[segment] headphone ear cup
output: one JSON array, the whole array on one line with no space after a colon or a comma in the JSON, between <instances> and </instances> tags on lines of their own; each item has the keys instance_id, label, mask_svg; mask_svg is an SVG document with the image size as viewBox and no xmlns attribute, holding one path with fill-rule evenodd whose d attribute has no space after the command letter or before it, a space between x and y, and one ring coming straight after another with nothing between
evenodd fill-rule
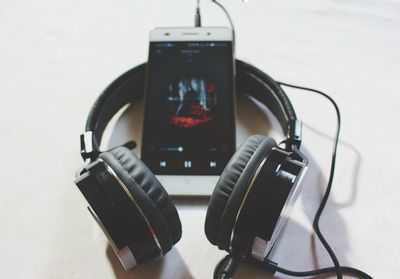
<instances>
[{"instance_id":1,"label":"headphone ear cup","mask_svg":"<svg viewBox=\"0 0 400 279\"><path fill-rule=\"evenodd\" d=\"M172 248L172 246L180 240L182 232L181 223L176 209L171 199L161 184L155 176L139 158L130 150L125 147L117 147L110 151L104 152L98 156L110 167L111 167L118 177L125 185L146 217L157 238L164 255Z\"/></svg>"},{"instance_id":2,"label":"headphone ear cup","mask_svg":"<svg viewBox=\"0 0 400 279\"><path fill-rule=\"evenodd\" d=\"M246 140L235 153L223 171L217 183L209 202L205 223L205 233L208 239L212 244L217 246L221 249L229 252L231 235L235 222L238 213L243 200L256 170L259 165L271 149L276 146L276 142L272 138L259 135L253 135Z\"/></svg>"}]
</instances>

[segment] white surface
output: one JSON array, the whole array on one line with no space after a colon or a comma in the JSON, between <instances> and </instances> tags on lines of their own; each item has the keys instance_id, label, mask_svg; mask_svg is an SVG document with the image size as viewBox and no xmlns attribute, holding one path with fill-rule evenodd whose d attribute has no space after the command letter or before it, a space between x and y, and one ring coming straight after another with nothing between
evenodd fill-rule
<instances>
[{"instance_id":1,"label":"white surface","mask_svg":"<svg viewBox=\"0 0 400 279\"><path fill-rule=\"evenodd\" d=\"M72 181L75 172L82 163L79 154L79 140L89 108L102 89L118 75L147 58L148 30L158 26L185 26L193 23L194 0L156 1L75 1L18 1L2 0L0 12L0 87L1 145L3 149L1 161L0 244L0 278L210 278L214 266L223 254L208 243L203 232L206 204L199 201L177 203L184 230L182 239L165 258L142 267L131 273L124 272L101 231L86 211L86 203ZM400 2L387 0L312 1L252 0L248 4L225 0L225 4L232 14L237 30L237 57L251 62L277 79L314 87L330 93L338 102L342 111L343 125L332 198L321 220L322 229L343 265L352 265L367 271L376 278L398 278L400 273L399 216L400 176L398 160L399 119L400 29ZM304 147L311 159L311 167L302 192L274 259L284 267L301 270L331 265L328 256L311 232L311 220L321 197L326 180L334 121L333 109L322 99L310 94L288 90L299 117L305 122ZM203 23L211 25L228 24L223 14L209 2L202 4ZM243 116L238 124L241 128L238 143L249 133L259 132L263 118L258 121ZM267 274L243 266L235 278L269 278ZM256 107L249 102L243 101L238 112L242 116ZM122 138L139 130L133 123L130 132L114 127ZM278 131L272 123L272 131Z\"/></svg>"}]
</instances>

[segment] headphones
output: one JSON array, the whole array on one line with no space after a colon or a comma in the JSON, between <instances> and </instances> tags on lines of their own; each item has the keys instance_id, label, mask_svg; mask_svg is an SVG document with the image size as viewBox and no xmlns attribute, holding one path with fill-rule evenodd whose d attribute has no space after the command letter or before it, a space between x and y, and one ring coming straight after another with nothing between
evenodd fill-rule
<instances>
[{"instance_id":1,"label":"headphones","mask_svg":"<svg viewBox=\"0 0 400 279\"><path fill-rule=\"evenodd\" d=\"M236 60L236 94L251 96L270 110L277 119L286 136L285 140L278 145L273 138L253 134L241 145L232 157L219 178L209 202L205 222L205 233L210 243L229 253L235 252L243 257L262 262L268 258L288 218L288 214L298 192L300 181L307 167L307 158L300 152L301 136L301 123L297 118L290 100L277 82L261 71L249 64ZM131 143L102 152L98 149L105 128L111 118L124 106L144 96L145 63L126 72L109 85L97 99L91 109L86 124L85 132L81 136L81 154L86 164L78 173L75 183L90 205L89 211L104 232L119 259L126 270L131 270L141 264L164 255L181 239L182 228L178 213L172 201L159 181L144 163L129 149L135 146Z\"/></svg>"}]
</instances>

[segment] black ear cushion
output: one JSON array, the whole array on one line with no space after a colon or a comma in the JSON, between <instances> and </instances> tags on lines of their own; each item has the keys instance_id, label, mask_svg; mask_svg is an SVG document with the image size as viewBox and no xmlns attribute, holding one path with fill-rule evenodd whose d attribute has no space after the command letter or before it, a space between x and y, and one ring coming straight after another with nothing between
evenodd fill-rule
<instances>
[{"instance_id":1,"label":"black ear cushion","mask_svg":"<svg viewBox=\"0 0 400 279\"><path fill-rule=\"evenodd\" d=\"M167 193L158 180L142 161L130 150L124 147L118 147L110 151L102 153L99 157L103 160L114 170L116 174L126 186L147 218L154 231L163 250L164 254L169 251L174 244L178 242L182 235L181 223L176 209L172 201Z\"/></svg>"},{"instance_id":2,"label":"black ear cushion","mask_svg":"<svg viewBox=\"0 0 400 279\"><path fill-rule=\"evenodd\" d=\"M213 245L217 245L221 249L229 251L230 237L239 209L252 178L257 168L262 161L271 149L276 146L276 142L271 138L258 135L253 135L246 140L235 153L225 168L219 179L210 199L207 211L205 225L205 232L208 239Z\"/></svg>"}]
</instances>

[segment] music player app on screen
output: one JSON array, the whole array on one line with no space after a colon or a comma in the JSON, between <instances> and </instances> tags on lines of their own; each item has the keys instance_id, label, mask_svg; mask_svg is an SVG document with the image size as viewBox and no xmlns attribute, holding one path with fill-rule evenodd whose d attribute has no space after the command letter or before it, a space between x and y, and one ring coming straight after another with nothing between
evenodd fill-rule
<instances>
[{"instance_id":1,"label":"music player app on screen","mask_svg":"<svg viewBox=\"0 0 400 279\"><path fill-rule=\"evenodd\" d=\"M233 79L233 64L232 43L223 41L179 42L150 42L150 48L146 84L146 102L142 149L142 158L155 174L184 174L217 175L221 173L235 149L235 137Z\"/></svg>"}]
</instances>

